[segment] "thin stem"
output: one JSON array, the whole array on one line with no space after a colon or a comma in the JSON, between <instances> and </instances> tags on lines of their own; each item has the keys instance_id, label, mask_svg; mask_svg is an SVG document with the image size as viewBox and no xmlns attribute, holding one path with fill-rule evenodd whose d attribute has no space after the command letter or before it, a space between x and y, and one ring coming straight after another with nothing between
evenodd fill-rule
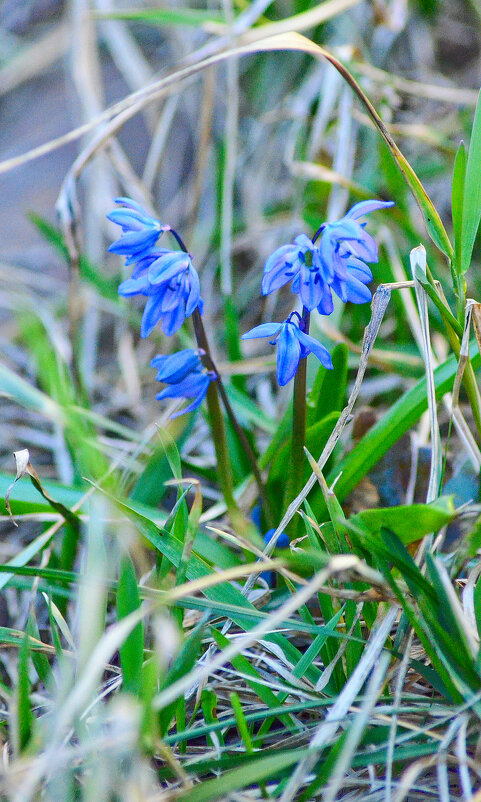
<instances>
[{"instance_id":1,"label":"thin stem","mask_svg":"<svg viewBox=\"0 0 481 802\"><path fill-rule=\"evenodd\" d=\"M203 359L208 363L206 367L216 373L217 380L209 385L206 398L210 416L219 475L224 497L232 519L244 520L233 495L233 483L231 466L229 458L224 421L220 407L219 400L220 395L227 413L244 449L253 471L269 524L272 523L268 501L256 458L231 406L224 388L220 374L214 362L200 312L197 308L192 315L195 334L198 346L206 353ZM187 247L178 233L173 228L165 227L174 237L182 250L188 254Z\"/></svg>"},{"instance_id":2,"label":"thin stem","mask_svg":"<svg viewBox=\"0 0 481 802\"><path fill-rule=\"evenodd\" d=\"M307 368L307 359L303 357L300 361L294 380L291 445L290 464L290 470L284 502L288 504L297 496L304 484L303 478L304 454L306 423L306 390ZM307 309L303 306L302 321L302 327L305 333L309 334L310 314ZM298 524L293 522L294 534Z\"/></svg>"},{"instance_id":3,"label":"thin stem","mask_svg":"<svg viewBox=\"0 0 481 802\"><path fill-rule=\"evenodd\" d=\"M211 383L210 387L214 388L214 384L216 385L225 409L243 447L252 469L263 505L266 516L270 525L273 521L261 474L258 466L257 461L250 444L242 428L238 422L230 403L220 375L211 354L207 338L200 313L196 310L193 315L194 328L198 345L204 350L206 359L208 363L206 367L215 372L218 377L216 383Z\"/></svg>"},{"instance_id":4,"label":"thin stem","mask_svg":"<svg viewBox=\"0 0 481 802\"><path fill-rule=\"evenodd\" d=\"M179 234L172 228L169 226L164 226L164 231L168 231L169 232L173 235L181 249L182 250L186 253L188 253L188 250Z\"/></svg>"},{"instance_id":5,"label":"thin stem","mask_svg":"<svg viewBox=\"0 0 481 802\"><path fill-rule=\"evenodd\" d=\"M225 427L216 386L217 382L210 382L206 396L212 431L216 456L219 479L226 504L233 524L243 517L234 498L232 473L229 458ZM209 356L209 347L199 311L197 308L192 315L195 333L198 345Z\"/></svg>"}]
</instances>

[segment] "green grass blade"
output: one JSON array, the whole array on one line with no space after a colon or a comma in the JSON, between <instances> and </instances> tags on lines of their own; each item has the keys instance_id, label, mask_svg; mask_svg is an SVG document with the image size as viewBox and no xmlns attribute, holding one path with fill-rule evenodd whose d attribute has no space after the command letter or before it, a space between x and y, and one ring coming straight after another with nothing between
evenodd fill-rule
<instances>
[{"instance_id":1,"label":"green grass blade","mask_svg":"<svg viewBox=\"0 0 481 802\"><path fill-rule=\"evenodd\" d=\"M396 402L391 407L388 411L361 439L354 448L331 472L327 478L327 483L330 484L342 473L336 484L336 496L342 501L348 494L391 447L416 423L427 408L426 380L422 379ZM457 359L452 355L434 371L434 377L437 400L451 390L457 368ZM481 360L477 344L473 341L470 346L470 354L473 368L479 368Z\"/></svg>"},{"instance_id":2,"label":"green grass blade","mask_svg":"<svg viewBox=\"0 0 481 802\"><path fill-rule=\"evenodd\" d=\"M479 169L481 161L481 93L477 104L473 123L466 167L466 174L464 186L464 195L462 213L462 231L461 270L463 274L467 271L470 265L473 248L481 217L481 183L479 175Z\"/></svg>"},{"instance_id":3,"label":"green grass blade","mask_svg":"<svg viewBox=\"0 0 481 802\"><path fill-rule=\"evenodd\" d=\"M120 648L120 660L123 678L123 690L136 696L141 696L142 686L142 672L144 649L144 631L143 622L139 621L129 634ZM117 612L118 620L124 618L132 612L139 609L141 604L134 566L131 557L127 554L122 557L121 563L117 595Z\"/></svg>"}]
</instances>

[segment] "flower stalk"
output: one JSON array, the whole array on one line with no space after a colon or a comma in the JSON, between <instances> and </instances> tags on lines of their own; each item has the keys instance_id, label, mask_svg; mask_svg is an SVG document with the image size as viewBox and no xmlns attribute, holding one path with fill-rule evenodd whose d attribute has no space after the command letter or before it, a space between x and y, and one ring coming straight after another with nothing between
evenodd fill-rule
<instances>
[{"instance_id":1,"label":"flower stalk","mask_svg":"<svg viewBox=\"0 0 481 802\"><path fill-rule=\"evenodd\" d=\"M207 401L213 429L214 441L216 445L217 430L214 430L214 421L209 400L209 391L213 394L218 392L231 423L237 434L251 466L258 488L268 522L272 523L272 517L262 477L256 459L249 442L237 419L230 403L221 378L213 359L200 313L196 310L192 317L197 344L204 352L203 358L206 363L206 367L216 373L217 379L215 383L216 387L211 385L207 392ZM223 436L227 452L227 446L224 423L221 412ZM230 462L227 456L231 481L232 477Z\"/></svg>"},{"instance_id":2,"label":"flower stalk","mask_svg":"<svg viewBox=\"0 0 481 802\"><path fill-rule=\"evenodd\" d=\"M306 394L307 372L307 358L300 360L294 379L292 423L290 465L290 471L284 501L284 506L288 505L299 493L303 485L303 469L305 456L304 451L306 431ZM300 325L305 333L309 335L310 313L304 306ZM297 523L293 521L294 535L297 528Z\"/></svg>"}]
</instances>

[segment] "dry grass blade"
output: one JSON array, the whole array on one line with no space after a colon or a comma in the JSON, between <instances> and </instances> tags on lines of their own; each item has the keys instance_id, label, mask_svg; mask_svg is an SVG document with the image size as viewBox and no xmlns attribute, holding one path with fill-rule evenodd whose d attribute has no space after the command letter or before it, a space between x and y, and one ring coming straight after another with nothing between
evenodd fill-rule
<instances>
[{"instance_id":1,"label":"dry grass blade","mask_svg":"<svg viewBox=\"0 0 481 802\"><path fill-rule=\"evenodd\" d=\"M20 48L12 60L0 69L0 96L11 91L23 83L35 77L40 73L65 56L68 50L70 39L69 26L67 22L63 22L37 40L24 47Z\"/></svg>"},{"instance_id":2,"label":"dry grass blade","mask_svg":"<svg viewBox=\"0 0 481 802\"><path fill-rule=\"evenodd\" d=\"M410 257L411 267L415 285L415 290L422 333L422 352L425 365L428 405L431 437L431 463L428 489L426 498L427 504L438 497L441 475L441 446L437 416L432 354L429 335L429 323L426 294L422 285L416 276L419 270L424 277L426 273L426 252L424 247L421 245L411 251Z\"/></svg>"}]
</instances>

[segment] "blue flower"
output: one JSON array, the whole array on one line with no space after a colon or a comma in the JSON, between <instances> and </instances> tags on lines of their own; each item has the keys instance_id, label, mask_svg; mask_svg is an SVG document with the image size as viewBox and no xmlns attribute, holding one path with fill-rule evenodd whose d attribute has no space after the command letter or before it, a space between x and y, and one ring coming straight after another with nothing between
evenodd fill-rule
<instances>
[{"instance_id":1,"label":"blue flower","mask_svg":"<svg viewBox=\"0 0 481 802\"><path fill-rule=\"evenodd\" d=\"M166 383L167 387L155 396L158 401L168 398L180 398L193 399L192 403L170 416L174 418L182 414L192 411L199 407L206 395L210 382L216 380L217 376L213 371L209 371L203 366L198 352L188 349L168 356L158 355L152 361L150 365L158 369L157 380Z\"/></svg>"},{"instance_id":2,"label":"blue flower","mask_svg":"<svg viewBox=\"0 0 481 802\"><path fill-rule=\"evenodd\" d=\"M169 337L178 330L186 318L198 307L202 314L203 302L200 296L200 283L190 255L183 252L157 248L140 258L135 266L131 277L120 284L118 292L124 296L143 295L148 298L144 311L141 324L141 337L147 337L160 319L163 333Z\"/></svg>"},{"instance_id":3,"label":"blue flower","mask_svg":"<svg viewBox=\"0 0 481 802\"><path fill-rule=\"evenodd\" d=\"M203 367L200 357L201 350L186 349L170 355L158 355L152 359L150 365L158 370L156 380L169 384L174 384L179 382L186 378L190 373L202 371Z\"/></svg>"},{"instance_id":4,"label":"blue flower","mask_svg":"<svg viewBox=\"0 0 481 802\"><path fill-rule=\"evenodd\" d=\"M293 312L282 324L276 323L264 323L254 328L242 336L242 339L249 339L267 337L272 338L271 344L277 343L277 376L279 385L283 386L291 380L296 372L301 359L312 353L318 358L325 368L333 369L332 361L329 353L323 345L302 330L302 319L297 312ZM296 317L298 322L294 322Z\"/></svg>"},{"instance_id":5,"label":"blue flower","mask_svg":"<svg viewBox=\"0 0 481 802\"><path fill-rule=\"evenodd\" d=\"M285 532L281 532L276 542L276 548L284 549L289 547L290 543L289 537ZM264 538L264 542L266 546L269 544L276 530L272 528L265 533Z\"/></svg>"},{"instance_id":6,"label":"blue flower","mask_svg":"<svg viewBox=\"0 0 481 802\"><path fill-rule=\"evenodd\" d=\"M193 266L191 255L181 251L170 251L156 259L147 270L147 277L150 285L149 296L144 312L142 323L142 329L149 333L160 319L162 320L162 330L166 336L170 336L176 332L187 318L198 308L201 314L203 310L203 303L200 293L200 284L197 272Z\"/></svg>"},{"instance_id":7,"label":"blue flower","mask_svg":"<svg viewBox=\"0 0 481 802\"><path fill-rule=\"evenodd\" d=\"M371 292L365 285L372 280L372 273L363 260L370 262L378 262L377 246L374 240L364 229L364 224L358 222L359 218L377 209L392 206L392 202L372 201L359 202L339 221L322 225L318 233L322 235L318 246L305 235L297 236L293 244L281 246L265 261L262 291L264 295L278 289L292 280L292 291L300 296L304 307L309 311L316 308L322 315L329 315L333 310L332 290L338 295L343 302L363 303L371 300Z\"/></svg>"},{"instance_id":8,"label":"blue flower","mask_svg":"<svg viewBox=\"0 0 481 802\"><path fill-rule=\"evenodd\" d=\"M126 256L126 265L132 264L137 261L154 247L161 234L169 228L164 226L157 220L147 215L140 205L128 198L118 198L115 202L123 207L113 211L107 215L107 219L122 227L122 234L120 238L111 244L108 251Z\"/></svg>"},{"instance_id":9,"label":"blue flower","mask_svg":"<svg viewBox=\"0 0 481 802\"><path fill-rule=\"evenodd\" d=\"M276 573L273 571L263 571L260 575L272 589L276 584ZM283 549L287 549L290 544L289 536L283 531L279 536L276 543L276 548ZM273 528L267 531L264 536L264 544L267 546L276 530Z\"/></svg>"}]
</instances>

